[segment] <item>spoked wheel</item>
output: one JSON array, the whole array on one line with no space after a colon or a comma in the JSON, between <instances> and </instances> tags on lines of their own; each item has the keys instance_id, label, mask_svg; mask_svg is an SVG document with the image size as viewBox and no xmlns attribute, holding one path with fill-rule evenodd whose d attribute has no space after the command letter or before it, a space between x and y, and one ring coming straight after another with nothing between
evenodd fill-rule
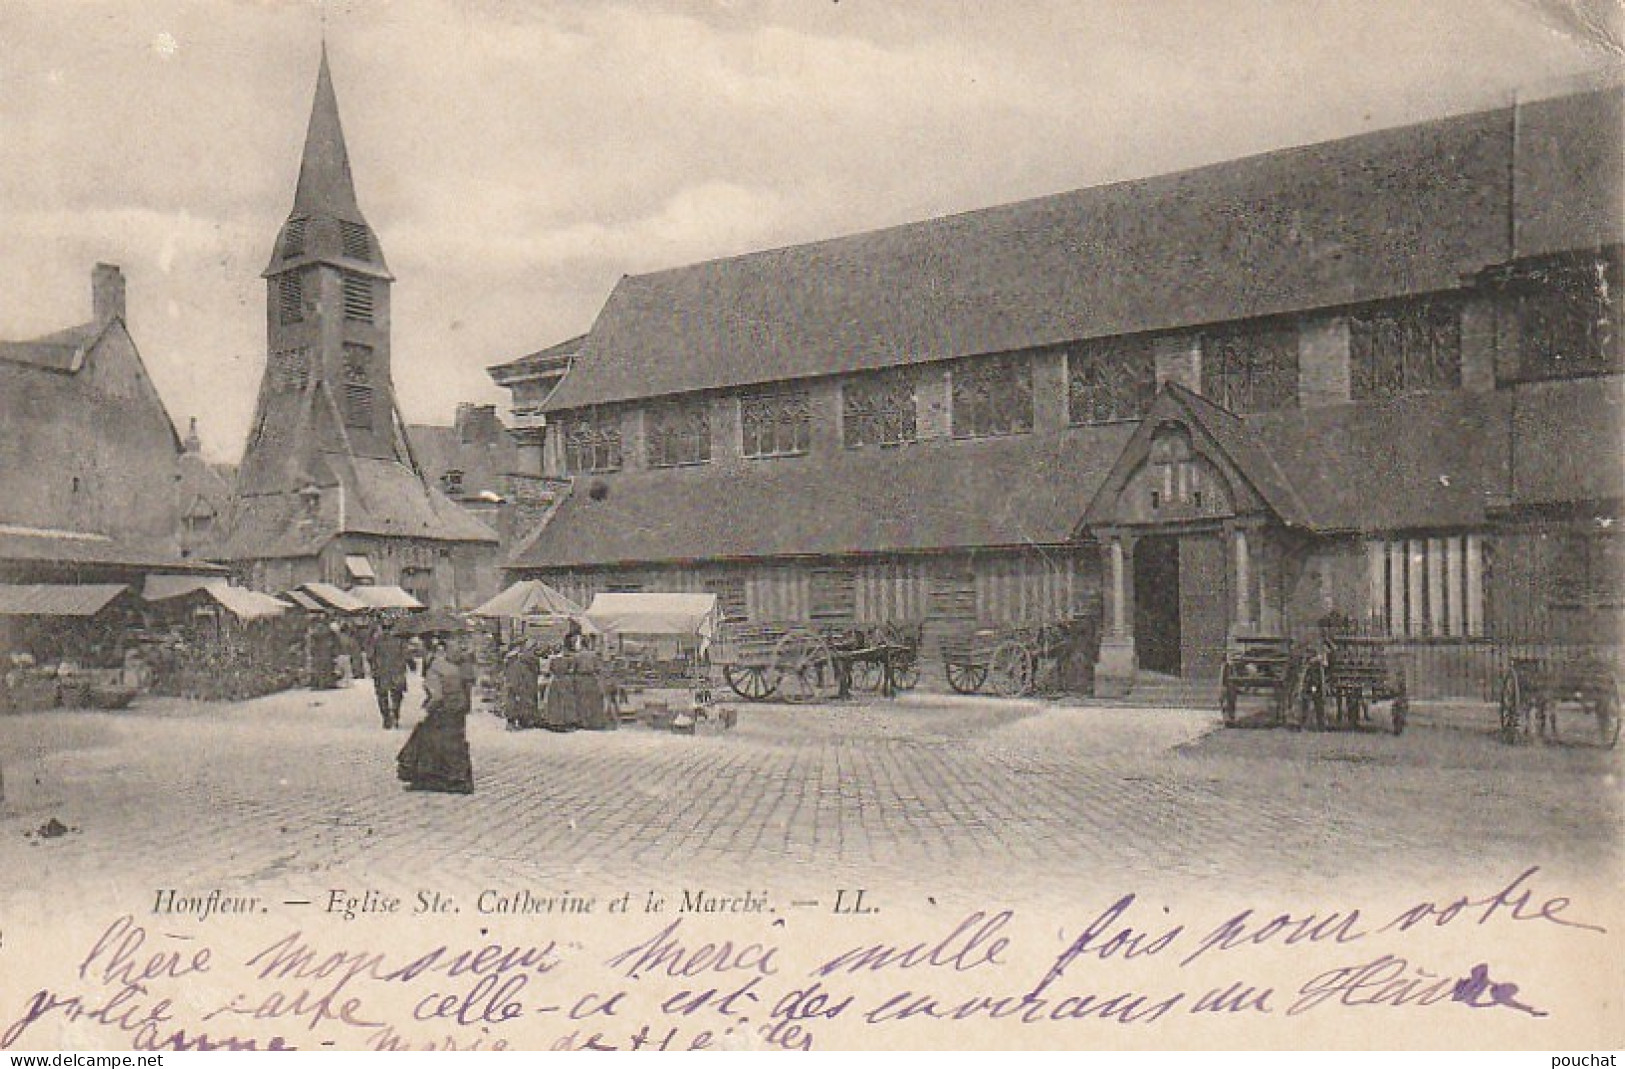
<instances>
[{"instance_id":1,"label":"spoked wheel","mask_svg":"<svg viewBox=\"0 0 1625 1069\"><path fill-rule=\"evenodd\" d=\"M853 663L851 667L852 679L851 685L854 690L873 693L878 693L882 688L884 680L884 665L878 661L860 660Z\"/></svg>"},{"instance_id":2,"label":"spoked wheel","mask_svg":"<svg viewBox=\"0 0 1625 1069\"><path fill-rule=\"evenodd\" d=\"M1236 723L1239 691L1234 681L1232 666L1226 662L1221 669L1221 716L1224 726L1232 726Z\"/></svg>"},{"instance_id":3,"label":"spoked wheel","mask_svg":"<svg viewBox=\"0 0 1625 1069\"><path fill-rule=\"evenodd\" d=\"M1007 640L995 648L987 670L988 680L993 692L1003 697L1018 697L1031 692L1034 682L1034 659L1031 651L1019 642Z\"/></svg>"},{"instance_id":4,"label":"spoked wheel","mask_svg":"<svg viewBox=\"0 0 1625 1069\"><path fill-rule=\"evenodd\" d=\"M778 691L787 701L819 701L833 699L839 692L839 681L836 662L828 644L816 634L807 630L800 629L787 632L775 646L774 667L779 674Z\"/></svg>"},{"instance_id":5,"label":"spoked wheel","mask_svg":"<svg viewBox=\"0 0 1625 1069\"><path fill-rule=\"evenodd\" d=\"M1519 677L1516 669L1509 669L1503 676L1499 693L1499 714L1502 741L1512 745L1518 742L1523 732L1523 719L1524 711Z\"/></svg>"},{"instance_id":6,"label":"spoked wheel","mask_svg":"<svg viewBox=\"0 0 1625 1069\"><path fill-rule=\"evenodd\" d=\"M777 688L778 678L777 672L772 668L760 666L745 666L725 665L723 669L724 679L732 690L741 697L751 700L763 700L772 695Z\"/></svg>"},{"instance_id":7,"label":"spoked wheel","mask_svg":"<svg viewBox=\"0 0 1625 1069\"><path fill-rule=\"evenodd\" d=\"M948 684L957 693L969 695L978 693L987 680L988 668L982 665L955 663L945 663L945 671Z\"/></svg>"}]
</instances>

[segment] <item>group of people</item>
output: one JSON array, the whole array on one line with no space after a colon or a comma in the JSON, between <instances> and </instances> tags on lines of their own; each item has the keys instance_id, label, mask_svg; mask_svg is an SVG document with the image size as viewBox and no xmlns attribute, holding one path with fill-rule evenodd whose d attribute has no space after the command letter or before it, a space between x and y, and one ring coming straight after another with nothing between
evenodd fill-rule
<instances>
[{"instance_id":1,"label":"group of people","mask_svg":"<svg viewBox=\"0 0 1625 1069\"><path fill-rule=\"evenodd\" d=\"M579 625L572 622L560 645L533 639L518 642L504 660L501 672L502 712L511 729L538 727L557 732L614 729L617 725L616 710L604 681L602 660L589 646ZM472 708L476 673L466 633L454 633L435 640L423 656L424 717L411 732L397 757L397 774L409 790L465 794L473 792L473 774L466 724ZM385 730L398 728L408 676L416 654L406 638L397 632L382 628L366 638L365 653Z\"/></svg>"},{"instance_id":2,"label":"group of people","mask_svg":"<svg viewBox=\"0 0 1625 1069\"><path fill-rule=\"evenodd\" d=\"M602 660L589 646L579 625L571 620L560 647L535 639L522 640L506 655L502 673L502 713L511 730L539 727L556 732L614 729L617 725L614 705L604 681Z\"/></svg>"}]
</instances>

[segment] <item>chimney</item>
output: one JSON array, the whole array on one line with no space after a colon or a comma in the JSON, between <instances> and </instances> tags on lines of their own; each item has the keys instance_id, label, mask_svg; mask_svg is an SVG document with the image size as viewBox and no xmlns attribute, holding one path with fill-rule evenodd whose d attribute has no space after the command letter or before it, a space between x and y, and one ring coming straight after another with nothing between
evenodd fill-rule
<instances>
[{"instance_id":1,"label":"chimney","mask_svg":"<svg viewBox=\"0 0 1625 1069\"><path fill-rule=\"evenodd\" d=\"M115 318L123 319L125 315L125 280L118 265L98 263L93 272L92 289L94 322L99 326Z\"/></svg>"}]
</instances>

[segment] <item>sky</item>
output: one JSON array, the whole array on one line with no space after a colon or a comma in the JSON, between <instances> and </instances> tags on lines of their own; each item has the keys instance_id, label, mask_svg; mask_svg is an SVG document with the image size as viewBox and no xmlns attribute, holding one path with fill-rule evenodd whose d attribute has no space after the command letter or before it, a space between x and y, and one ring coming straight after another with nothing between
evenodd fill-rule
<instances>
[{"instance_id":1,"label":"sky","mask_svg":"<svg viewBox=\"0 0 1625 1069\"><path fill-rule=\"evenodd\" d=\"M177 426L195 416L208 456L233 461L242 451L265 358L265 265L291 203L324 33L360 203L394 273L392 346L397 394L409 422L450 423L457 402L505 402L483 369L585 332L620 276L887 226L1388 127L1560 91L1621 69L1618 0L785 0L526 0L0 0L0 339L22 340L89 320L91 266L117 262L128 278L128 325Z\"/></svg>"}]
</instances>

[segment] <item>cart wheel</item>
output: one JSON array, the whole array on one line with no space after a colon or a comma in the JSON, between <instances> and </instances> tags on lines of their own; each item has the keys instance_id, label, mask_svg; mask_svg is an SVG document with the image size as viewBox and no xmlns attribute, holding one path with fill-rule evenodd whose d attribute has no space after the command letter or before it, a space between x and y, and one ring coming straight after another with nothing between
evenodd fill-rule
<instances>
[{"instance_id":1,"label":"cart wheel","mask_svg":"<svg viewBox=\"0 0 1625 1069\"><path fill-rule=\"evenodd\" d=\"M851 666L852 680L851 685L854 690L877 693L881 690L884 678L884 667L880 662L864 660L854 662Z\"/></svg>"},{"instance_id":2,"label":"cart wheel","mask_svg":"<svg viewBox=\"0 0 1625 1069\"><path fill-rule=\"evenodd\" d=\"M751 700L764 700L773 694L777 687L778 680L777 675L773 670L759 666L742 666L726 665L723 669L724 679L732 690L741 697Z\"/></svg>"},{"instance_id":3,"label":"cart wheel","mask_svg":"<svg viewBox=\"0 0 1625 1069\"><path fill-rule=\"evenodd\" d=\"M1599 697L1595 709L1600 744L1605 748L1612 749L1617 745L1621 729L1620 720L1621 703L1617 681L1610 676L1601 683Z\"/></svg>"},{"instance_id":4,"label":"cart wheel","mask_svg":"<svg viewBox=\"0 0 1625 1069\"><path fill-rule=\"evenodd\" d=\"M805 629L788 631L774 648L774 669L779 673L778 690L789 701L815 701L832 699L839 693L839 679L835 660L827 644L817 634Z\"/></svg>"},{"instance_id":5,"label":"cart wheel","mask_svg":"<svg viewBox=\"0 0 1625 1069\"><path fill-rule=\"evenodd\" d=\"M918 686L920 677L919 665L917 659L903 664L893 664L893 680L897 690L912 690Z\"/></svg>"},{"instance_id":6,"label":"cart wheel","mask_svg":"<svg viewBox=\"0 0 1625 1069\"><path fill-rule=\"evenodd\" d=\"M945 669L948 685L957 693L969 695L978 693L987 680L987 667L982 665L951 663L945 663Z\"/></svg>"},{"instance_id":7,"label":"cart wheel","mask_svg":"<svg viewBox=\"0 0 1625 1069\"><path fill-rule=\"evenodd\" d=\"M1520 682L1516 668L1506 670L1501 683L1499 697L1499 707L1500 725L1502 741L1511 744L1517 744L1522 733L1523 723L1523 708Z\"/></svg>"},{"instance_id":8,"label":"cart wheel","mask_svg":"<svg viewBox=\"0 0 1625 1069\"><path fill-rule=\"evenodd\" d=\"M993 692L1003 697L1018 697L1031 692L1034 680L1034 666L1032 653L1019 642L1007 640L994 649L987 672L988 678Z\"/></svg>"},{"instance_id":9,"label":"cart wheel","mask_svg":"<svg viewBox=\"0 0 1625 1069\"><path fill-rule=\"evenodd\" d=\"M1391 704L1391 715L1390 726L1392 734L1397 737L1403 733L1408 719L1408 698L1405 688L1401 684Z\"/></svg>"}]
</instances>

